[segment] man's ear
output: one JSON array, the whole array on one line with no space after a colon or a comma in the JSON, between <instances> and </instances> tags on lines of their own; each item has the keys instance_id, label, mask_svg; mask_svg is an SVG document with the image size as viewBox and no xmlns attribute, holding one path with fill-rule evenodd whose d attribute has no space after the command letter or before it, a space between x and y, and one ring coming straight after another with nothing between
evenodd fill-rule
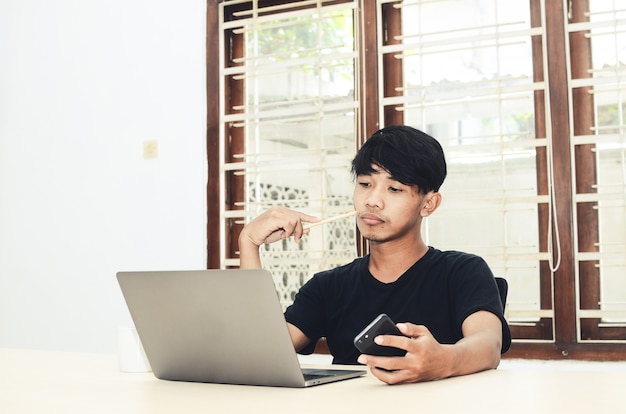
<instances>
[{"instance_id":1,"label":"man's ear","mask_svg":"<svg viewBox=\"0 0 626 414\"><path fill-rule=\"evenodd\" d=\"M423 206L420 212L422 217L427 217L431 215L439 206L441 204L442 198L441 194L437 192L431 191L425 195L424 202Z\"/></svg>"}]
</instances>

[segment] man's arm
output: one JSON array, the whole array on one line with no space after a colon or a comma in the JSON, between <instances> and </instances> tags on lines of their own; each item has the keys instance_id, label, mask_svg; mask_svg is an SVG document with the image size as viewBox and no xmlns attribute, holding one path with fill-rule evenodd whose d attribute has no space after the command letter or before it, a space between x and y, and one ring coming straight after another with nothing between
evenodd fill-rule
<instances>
[{"instance_id":1,"label":"man's arm","mask_svg":"<svg viewBox=\"0 0 626 414\"><path fill-rule=\"evenodd\" d=\"M500 319L495 315L486 311L479 311L466 318L462 326L463 338L455 344L447 345L438 343L426 327L407 323L397 323L399 330L407 337L385 335L379 336L375 340L379 345L390 346L405 349L408 353L403 357L381 357L361 355L359 362L364 363L371 367L373 374L381 380L389 384L419 382L469 374L497 367L500 361L500 355L502 340L502 327Z\"/></svg>"},{"instance_id":2,"label":"man's arm","mask_svg":"<svg viewBox=\"0 0 626 414\"><path fill-rule=\"evenodd\" d=\"M279 206L274 206L254 219L243 228L239 236L240 264L240 268L244 269L257 268L261 268L261 264L259 252L259 246L266 243L270 243L293 236L295 241L299 242L304 234L309 232L303 228L302 222L316 222L321 219L315 217Z\"/></svg>"},{"instance_id":3,"label":"man's arm","mask_svg":"<svg viewBox=\"0 0 626 414\"><path fill-rule=\"evenodd\" d=\"M462 329L464 337L453 346L455 350L455 358L452 372L450 376L458 376L496 368L500 362L502 343L502 321L494 314L487 311L479 311L466 318L462 325Z\"/></svg>"},{"instance_id":4,"label":"man's arm","mask_svg":"<svg viewBox=\"0 0 626 414\"><path fill-rule=\"evenodd\" d=\"M288 328L295 350L299 351L306 347L311 341L300 329L291 323L287 323Z\"/></svg>"}]
</instances>

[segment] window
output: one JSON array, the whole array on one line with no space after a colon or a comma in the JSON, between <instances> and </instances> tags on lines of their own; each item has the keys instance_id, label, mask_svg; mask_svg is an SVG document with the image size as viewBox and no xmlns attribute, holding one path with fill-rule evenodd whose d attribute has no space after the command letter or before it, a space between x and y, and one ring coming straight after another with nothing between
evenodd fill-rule
<instances>
[{"instance_id":1,"label":"window","mask_svg":"<svg viewBox=\"0 0 626 414\"><path fill-rule=\"evenodd\" d=\"M208 97L208 117L209 197L208 201L209 267L237 267L237 235L245 222L277 202L318 216L331 216L350 210L352 189L348 163L363 139L381 126L404 123L423 129L443 143L449 165L449 175L443 187L444 203L423 229L428 243L443 249L459 249L484 256L496 275L505 277L510 285L507 313L515 340L509 356L621 359L626 351L626 134L624 118L625 13L613 0L577 0L560 2L489 0L340 0L260 1L229 0L208 3ZM316 229L301 246L288 242L263 248L263 263L272 270L283 305L289 304L295 291L316 271L344 263L367 250L351 220Z\"/></svg>"}]
</instances>

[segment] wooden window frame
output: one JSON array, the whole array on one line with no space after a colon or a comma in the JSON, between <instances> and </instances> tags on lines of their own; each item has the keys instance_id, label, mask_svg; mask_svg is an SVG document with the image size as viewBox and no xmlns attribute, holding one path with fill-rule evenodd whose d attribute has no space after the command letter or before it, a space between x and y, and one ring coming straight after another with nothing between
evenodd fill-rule
<instances>
[{"instance_id":1,"label":"wooden window frame","mask_svg":"<svg viewBox=\"0 0 626 414\"><path fill-rule=\"evenodd\" d=\"M546 43L547 53L550 58L546 66L549 79L550 113L554 166L554 188L558 218L557 230L560 237L561 259L559 268L552 274L547 263L541 263L541 308L554 309L554 319L541 320L533 326L521 327L512 326L514 337L543 338L554 335L553 341L545 342L515 341L505 357L514 358L609 360L623 360L626 356L626 343L587 343L578 341L575 248L577 243L580 251L594 251L597 240L598 216L591 206L574 206L573 196L571 135L568 108L569 101L565 46L569 43L572 50L571 71L578 75L586 70L589 64L588 42L579 33L566 38L566 8L571 6L570 17L574 21L582 21L585 17L581 14L589 0L545 1ZM233 136L228 130L224 136L219 135L220 116L218 52L219 48L219 0L207 0L207 13L206 17L207 145L208 178L207 187L207 268L220 268L220 200L213 196L220 191L219 151L221 140L228 140L230 145L241 145L242 137ZM379 128L379 79L377 57L377 1L361 0L358 13L363 32L359 37L361 104L360 136L366 137ZM574 132L583 131L593 124L593 103L589 94L581 88L572 94L575 111ZM599 300L599 278L597 269L592 264L583 266L581 281L586 295L580 298L581 308L594 310ZM576 191L590 193L589 186L594 182L593 175L582 171L595 171L595 161L587 147L575 148L574 161L585 168L577 168ZM582 331L608 339L624 338L624 330L607 329L605 334L599 334L598 320L581 323ZM543 92L538 92L535 98L537 136L545 136L546 120L542 115ZM388 30L400 30L400 12L388 7L384 12L384 20L391 23ZM385 72L397 78L388 78L389 85L394 85L402 74L397 62L384 62ZM402 123L402 114L397 111L388 111L383 114L384 124ZM539 19L541 15L541 0L529 0L532 19ZM227 249L235 249L240 228L232 224ZM535 74L540 79L544 76L543 63L533 58ZM239 85L227 85L226 99L236 98ZM366 250L366 243L358 236L357 252L362 255ZM545 183L547 171L542 167L538 169L538 182ZM547 207L540 206L540 221L546 221L549 213ZM536 49L543 47L541 39L534 39L534 56L540 56ZM228 183L232 188L231 194L236 194L243 183ZM579 237L575 235L573 225L576 216L578 220ZM268 0L264 3L285 3L289 0ZM537 157L545 159L545 151L539 150ZM233 208L234 200L227 200L228 208ZM547 188L539 188L540 193L547 194ZM542 234L542 241L547 239L547 234ZM546 251L545 240L541 250ZM540 228L548 228L542 222ZM554 301L550 295L554 290Z\"/></svg>"}]
</instances>

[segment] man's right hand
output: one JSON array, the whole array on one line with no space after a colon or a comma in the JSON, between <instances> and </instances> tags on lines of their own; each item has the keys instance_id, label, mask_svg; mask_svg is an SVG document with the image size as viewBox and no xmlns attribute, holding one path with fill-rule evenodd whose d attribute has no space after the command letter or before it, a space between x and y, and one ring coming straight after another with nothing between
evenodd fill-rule
<instances>
[{"instance_id":1,"label":"man's right hand","mask_svg":"<svg viewBox=\"0 0 626 414\"><path fill-rule=\"evenodd\" d=\"M296 242L300 242L303 235L310 231L303 228L303 222L315 223L321 219L297 211L291 210L281 206L274 206L257 217L245 226L242 230L239 237L240 263L240 268L260 268L261 264L258 250L260 245L275 242L293 236Z\"/></svg>"}]
</instances>

